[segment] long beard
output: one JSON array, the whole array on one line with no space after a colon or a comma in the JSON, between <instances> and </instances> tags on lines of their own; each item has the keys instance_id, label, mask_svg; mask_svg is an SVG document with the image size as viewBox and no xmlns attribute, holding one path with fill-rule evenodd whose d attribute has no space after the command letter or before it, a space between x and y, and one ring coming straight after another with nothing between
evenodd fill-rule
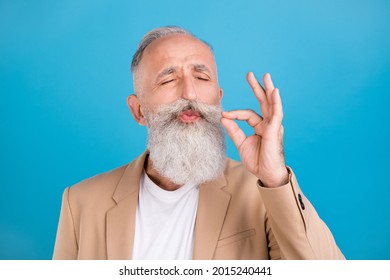
<instances>
[{"instance_id":1,"label":"long beard","mask_svg":"<svg viewBox=\"0 0 390 280\"><path fill-rule=\"evenodd\" d=\"M146 109L144 113L148 128L148 141L147 145L153 165L159 174L167 178L176 184L182 185L189 183L200 184L217 178L223 173L225 165L225 145L223 129L220 121L222 109L221 106L210 105L194 101L180 99L174 103L166 105L160 105L154 113ZM184 123L178 118L181 112L190 109L200 114L201 118L197 121L193 123Z\"/></svg>"}]
</instances>

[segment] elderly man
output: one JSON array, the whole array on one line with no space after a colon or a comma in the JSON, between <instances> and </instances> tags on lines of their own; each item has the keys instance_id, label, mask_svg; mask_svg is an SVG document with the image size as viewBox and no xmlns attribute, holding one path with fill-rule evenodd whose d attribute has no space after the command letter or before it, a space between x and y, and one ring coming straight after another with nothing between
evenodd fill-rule
<instances>
[{"instance_id":1,"label":"elderly man","mask_svg":"<svg viewBox=\"0 0 390 280\"><path fill-rule=\"evenodd\" d=\"M292 171L285 164L283 149L282 104L278 89L274 87L269 73L263 76L264 89L258 82L252 72L247 75L247 80L260 104L263 117L251 110L242 110L223 112L220 105L223 93L218 83L216 65L211 47L181 27L164 27L150 31L142 40L133 58L131 67L133 76L135 95L128 96L128 105L135 120L141 125L146 125L148 130L147 151L128 165L83 181L65 190L53 259L340 259L344 258L327 227L303 194ZM225 151L223 127L238 149L242 163L225 158ZM247 137L234 120L244 120L253 128L254 134Z\"/></svg>"}]
</instances>

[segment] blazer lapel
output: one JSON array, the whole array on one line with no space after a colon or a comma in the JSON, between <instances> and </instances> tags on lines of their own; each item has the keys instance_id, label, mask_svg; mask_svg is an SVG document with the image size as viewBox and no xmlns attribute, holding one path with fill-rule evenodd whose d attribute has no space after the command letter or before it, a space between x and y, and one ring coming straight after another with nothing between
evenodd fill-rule
<instances>
[{"instance_id":1,"label":"blazer lapel","mask_svg":"<svg viewBox=\"0 0 390 280\"><path fill-rule=\"evenodd\" d=\"M199 199L195 229L194 246L193 259L212 259L218 242L231 196L230 194L222 189L226 184L226 180L224 176L220 176L217 180L200 185Z\"/></svg>"},{"instance_id":2,"label":"blazer lapel","mask_svg":"<svg viewBox=\"0 0 390 280\"><path fill-rule=\"evenodd\" d=\"M147 152L146 152L127 166L122 177L117 186L113 196L113 199L117 204L106 213L106 231L107 253L107 259L131 259L133 247L136 212L138 201L140 178L144 165Z\"/></svg>"}]
</instances>

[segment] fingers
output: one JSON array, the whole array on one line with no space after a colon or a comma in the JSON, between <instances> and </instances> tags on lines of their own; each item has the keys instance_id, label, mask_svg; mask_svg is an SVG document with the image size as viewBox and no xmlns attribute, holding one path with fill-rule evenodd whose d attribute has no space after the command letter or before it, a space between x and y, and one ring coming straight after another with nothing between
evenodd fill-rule
<instances>
[{"instance_id":1,"label":"fingers","mask_svg":"<svg viewBox=\"0 0 390 280\"><path fill-rule=\"evenodd\" d=\"M264 121L262 117L252 110L237 110L226 112L222 112L221 122L225 128L228 135L232 140L235 145L238 149L247 138L245 134L239 127L235 120L242 120L247 122L250 126L254 128L255 134L262 136L270 137L270 135L278 135L283 128L282 123L283 115L281 101L279 91L275 89L272 96L272 104L274 112L272 116Z\"/></svg>"},{"instance_id":2,"label":"fingers","mask_svg":"<svg viewBox=\"0 0 390 280\"><path fill-rule=\"evenodd\" d=\"M281 98L279 93L279 89L275 88L270 74L266 73L263 77L264 89L256 79L253 73L249 72L247 76L249 82L256 96L260 103L260 107L263 114L265 118L269 118L270 122L276 122L277 124L281 124L283 118L283 114Z\"/></svg>"},{"instance_id":3,"label":"fingers","mask_svg":"<svg viewBox=\"0 0 390 280\"><path fill-rule=\"evenodd\" d=\"M254 75L252 71L247 74L247 80L255 95L260 104L260 108L262 113L265 117L269 115L269 107L267 98L265 90L263 88Z\"/></svg>"},{"instance_id":4,"label":"fingers","mask_svg":"<svg viewBox=\"0 0 390 280\"><path fill-rule=\"evenodd\" d=\"M256 134L260 133L259 127L263 119L262 117L252 110L235 110L227 112L222 112L222 117L231 120L235 120L246 121L249 125L255 129ZM282 123L283 118L283 114L282 101L280 97L279 91L278 89L274 89L271 95L271 106L270 106L272 113L270 116L265 118L266 122L272 125L279 127Z\"/></svg>"},{"instance_id":5,"label":"fingers","mask_svg":"<svg viewBox=\"0 0 390 280\"><path fill-rule=\"evenodd\" d=\"M239 149L239 148L244 141L245 141L246 137L245 133L241 130L235 121L224 117L222 117L221 122L222 124L225 128L228 135L232 140L237 149Z\"/></svg>"},{"instance_id":6,"label":"fingers","mask_svg":"<svg viewBox=\"0 0 390 280\"><path fill-rule=\"evenodd\" d=\"M235 111L224 112L223 111L222 116L231 120L243 120L247 122L251 127L255 127L256 126L261 122L263 118L256 113L252 110L233 110Z\"/></svg>"},{"instance_id":7,"label":"fingers","mask_svg":"<svg viewBox=\"0 0 390 280\"><path fill-rule=\"evenodd\" d=\"M242 120L247 122L250 126L254 128L255 134L259 135L263 135L263 133L269 133L274 134L278 132L282 123L283 117L283 112L281 98L279 93L279 89L275 88L269 73L266 73L263 78L265 90L257 80L252 72L247 73L247 80L260 104L261 111L264 117L264 122L262 117L252 110L238 110L227 112L223 112L221 121L226 129L227 133L238 148L246 138L245 134L243 132L235 122L234 120Z\"/></svg>"}]
</instances>

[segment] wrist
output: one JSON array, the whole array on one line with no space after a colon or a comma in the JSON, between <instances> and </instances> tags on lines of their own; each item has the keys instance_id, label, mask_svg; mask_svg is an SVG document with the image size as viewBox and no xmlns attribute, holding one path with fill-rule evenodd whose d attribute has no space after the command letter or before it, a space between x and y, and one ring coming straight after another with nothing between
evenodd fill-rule
<instances>
[{"instance_id":1,"label":"wrist","mask_svg":"<svg viewBox=\"0 0 390 280\"><path fill-rule=\"evenodd\" d=\"M266 176L269 178L266 178L262 179L259 175L258 177L262 186L268 188L274 188L282 186L286 184L290 181L289 171L288 170L287 167L283 168L284 169L277 172L273 172L271 176Z\"/></svg>"}]
</instances>

